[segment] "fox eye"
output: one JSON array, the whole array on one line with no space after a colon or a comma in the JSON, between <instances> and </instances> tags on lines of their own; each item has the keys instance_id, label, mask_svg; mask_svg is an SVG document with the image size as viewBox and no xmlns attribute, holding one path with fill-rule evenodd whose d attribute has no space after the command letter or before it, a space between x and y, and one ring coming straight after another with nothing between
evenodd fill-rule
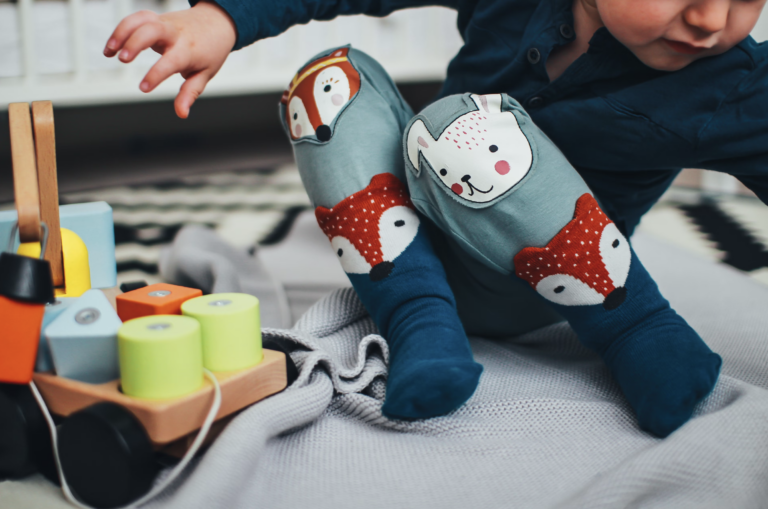
<instances>
[{"instance_id":1,"label":"fox eye","mask_svg":"<svg viewBox=\"0 0 768 509\"><path fill-rule=\"evenodd\" d=\"M403 220L399 220L394 223L394 225L397 227L401 227L405 225L405 221Z\"/></svg>"},{"instance_id":2,"label":"fox eye","mask_svg":"<svg viewBox=\"0 0 768 509\"><path fill-rule=\"evenodd\" d=\"M337 254L340 258L343 254L343 250L340 248L339 250L338 248Z\"/></svg>"},{"instance_id":3,"label":"fox eye","mask_svg":"<svg viewBox=\"0 0 768 509\"><path fill-rule=\"evenodd\" d=\"M489 148L490 152L495 153L498 149L499 148L495 145L491 145Z\"/></svg>"},{"instance_id":4,"label":"fox eye","mask_svg":"<svg viewBox=\"0 0 768 509\"><path fill-rule=\"evenodd\" d=\"M294 113L293 118L295 120L297 119L298 115L297 113Z\"/></svg>"},{"instance_id":5,"label":"fox eye","mask_svg":"<svg viewBox=\"0 0 768 509\"><path fill-rule=\"evenodd\" d=\"M554 290L554 292L558 294L563 292L565 289L565 287L561 285L561 286L556 287Z\"/></svg>"},{"instance_id":6,"label":"fox eye","mask_svg":"<svg viewBox=\"0 0 768 509\"><path fill-rule=\"evenodd\" d=\"M620 242L618 239L615 239L612 244L613 249L614 248L617 248L619 246Z\"/></svg>"},{"instance_id":7,"label":"fox eye","mask_svg":"<svg viewBox=\"0 0 768 509\"><path fill-rule=\"evenodd\" d=\"M443 169L440 170L440 175L442 176L446 176L447 174L447 170L443 168Z\"/></svg>"},{"instance_id":8,"label":"fox eye","mask_svg":"<svg viewBox=\"0 0 768 509\"><path fill-rule=\"evenodd\" d=\"M331 85L326 85L324 88L324 92L329 92L331 89L332 88Z\"/></svg>"}]
</instances>

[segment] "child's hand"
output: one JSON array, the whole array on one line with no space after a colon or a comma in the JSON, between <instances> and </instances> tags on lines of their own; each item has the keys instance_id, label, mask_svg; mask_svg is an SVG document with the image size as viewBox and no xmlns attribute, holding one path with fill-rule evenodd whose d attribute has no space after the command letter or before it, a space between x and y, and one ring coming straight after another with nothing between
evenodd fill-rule
<instances>
[{"instance_id":1,"label":"child's hand","mask_svg":"<svg viewBox=\"0 0 768 509\"><path fill-rule=\"evenodd\" d=\"M109 39L104 51L105 56L111 57L119 53L119 60L125 63L133 61L140 52L150 47L162 56L148 72L140 84L142 92L149 92L170 76L178 72L186 80L181 87L174 104L177 115L181 118L187 118L191 106L203 91L207 83L218 72L236 42L236 28L228 14L216 4L206 1L201 1L191 9L159 15L150 11L142 11L132 14L121 21Z\"/></svg>"}]
</instances>

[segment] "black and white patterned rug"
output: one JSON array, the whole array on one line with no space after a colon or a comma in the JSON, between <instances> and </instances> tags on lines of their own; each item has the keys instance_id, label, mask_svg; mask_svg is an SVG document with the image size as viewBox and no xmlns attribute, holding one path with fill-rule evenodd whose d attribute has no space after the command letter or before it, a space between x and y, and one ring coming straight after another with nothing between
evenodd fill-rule
<instances>
[{"instance_id":1,"label":"black and white patterned rug","mask_svg":"<svg viewBox=\"0 0 768 509\"><path fill-rule=\"evenodd\" d=\"M295 166L287 165L273 169L219 173L185 177L158 184L134 186L117 186L62 196L62 204L104 200L112 206L114 212L118 282L144 280L150 283L159 281L158 264L161 249L169 244L182 226L192 223L201 224L214 228L221 237L238 247L272 245L280 242L288 233L299 214L311 208ZM768 286L768 207L755 198L729 195L703 197L700 193L673 188L644 218L638 230L654 236L710 260L729 265Z\"/></svg>"},{"instance_id":2,"label":"black and white patterned rug","mask_svg":"<svg viewBox=\"0 0 768 509\"><path fill-rule=\"evenodd\" d=\"M644 216L638 231L652 235L679 247L715 262L723 263L741 271L760 283L768 285L768 206L753 197L725 195L703 197L700 193L676 193L674 189L669 193L670 197L660 202Z\"/></svg>"},{"instance_id":3,"label":"black and white patterned rug","mask_svg":"<svg viewBox=\"0 0 768 509\"><path fill-rule=\"evenodd\" d=\"M107 201L113 209L115 232L118 285L126 281L144 280L151 284L159 281L158 264L161 250L172 242L175 235L185 224L201 224L214 229L225 240L238 247L276 244L284 238L300 213L311 207L295 167L287 166L267 170L229 172L185 177L162 183L149 185L109 187L86 192L65 194L61 199L61 204L97 201Z\"/></svg>"}]
</instances>

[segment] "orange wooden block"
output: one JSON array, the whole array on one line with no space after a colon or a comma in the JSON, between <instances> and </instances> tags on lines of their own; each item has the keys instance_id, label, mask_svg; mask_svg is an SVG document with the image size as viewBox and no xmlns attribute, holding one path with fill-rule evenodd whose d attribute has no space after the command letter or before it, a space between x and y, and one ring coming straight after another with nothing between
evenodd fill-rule
<instances>
[{"instance_id":1,"label":"orange wooden block","mask_svg":"<svg viewBox=\"0 0 768 509\"><path fill-rule=\"evenodd\" d=\"M22 384L28 384L32 379L39 341L41 327L45 310L45 304L24 303L0 295L0 382Z\"/></svg>"},{"instance_id":2,"label":"orange wooden block","mask_svg":"<svg viewBox=\"0 0 768 509\"><path fill-rule=\"evenodd\" d=\"M213 386L206 377L203 387L188 395L168 400L153 400L134 398L123 394L119 389L119 380L98 384L90 384L45 373L35 373L34 380L52 413L64 417L99 402L106 401L120 405L134 414L144 427L154 445L167 444L186 436L200 428L209 411L213 395ZM213 373L221 386L222 402L216 420L221 419L284 389L287 385L286 362L284 353L265 349L262 362L253 367L238 371Z\"/></svg>"},{"instance_id":3,"label":"orange wooden block","mask_svg":"<svg viewBox=\"0 0 768 509\"><path fill-rule=\"evenodd\" d=\"M202 296L202 290L163 283L158 283L116 296L117 311L118 315L123 322L139 317L162 314L172 314L181 315L181 304L192 298Z\"/></svg>"}]
</instances>

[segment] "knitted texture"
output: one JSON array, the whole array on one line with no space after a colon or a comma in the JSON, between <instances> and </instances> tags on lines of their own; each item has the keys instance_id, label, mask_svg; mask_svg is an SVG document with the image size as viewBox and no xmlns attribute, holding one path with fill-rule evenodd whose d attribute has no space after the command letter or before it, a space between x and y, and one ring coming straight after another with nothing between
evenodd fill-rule
<instances>
[{"instance_id":1,"label":"knitted texture","mask_svg":"<svg viewBox=\"0 0 768 509\"><path fill-rule=\"evenodd\" d=\"M444 417L410 422L386 419L381 412L388 349L353 290L338 291L317 304L290 330L264 330L265 335L293 345L302 376L291 388L243 411L214 442L189 477L177 490L149 505L154 509L226 508L231 509L312 507L317 509L364 508L585 508L649 507L658 508L763 508L768 497L768 369L767 316L768 290L735 272L646 238L634 238L634 246L674 306L726 360L716 390L696 409L693 419L663 441L641 431L619 388L599 357L579 344L571 328L563 323L506 341L470 340L476 359L486 367L477 392L462 408Z\"/></svg>"}]
</instances>

